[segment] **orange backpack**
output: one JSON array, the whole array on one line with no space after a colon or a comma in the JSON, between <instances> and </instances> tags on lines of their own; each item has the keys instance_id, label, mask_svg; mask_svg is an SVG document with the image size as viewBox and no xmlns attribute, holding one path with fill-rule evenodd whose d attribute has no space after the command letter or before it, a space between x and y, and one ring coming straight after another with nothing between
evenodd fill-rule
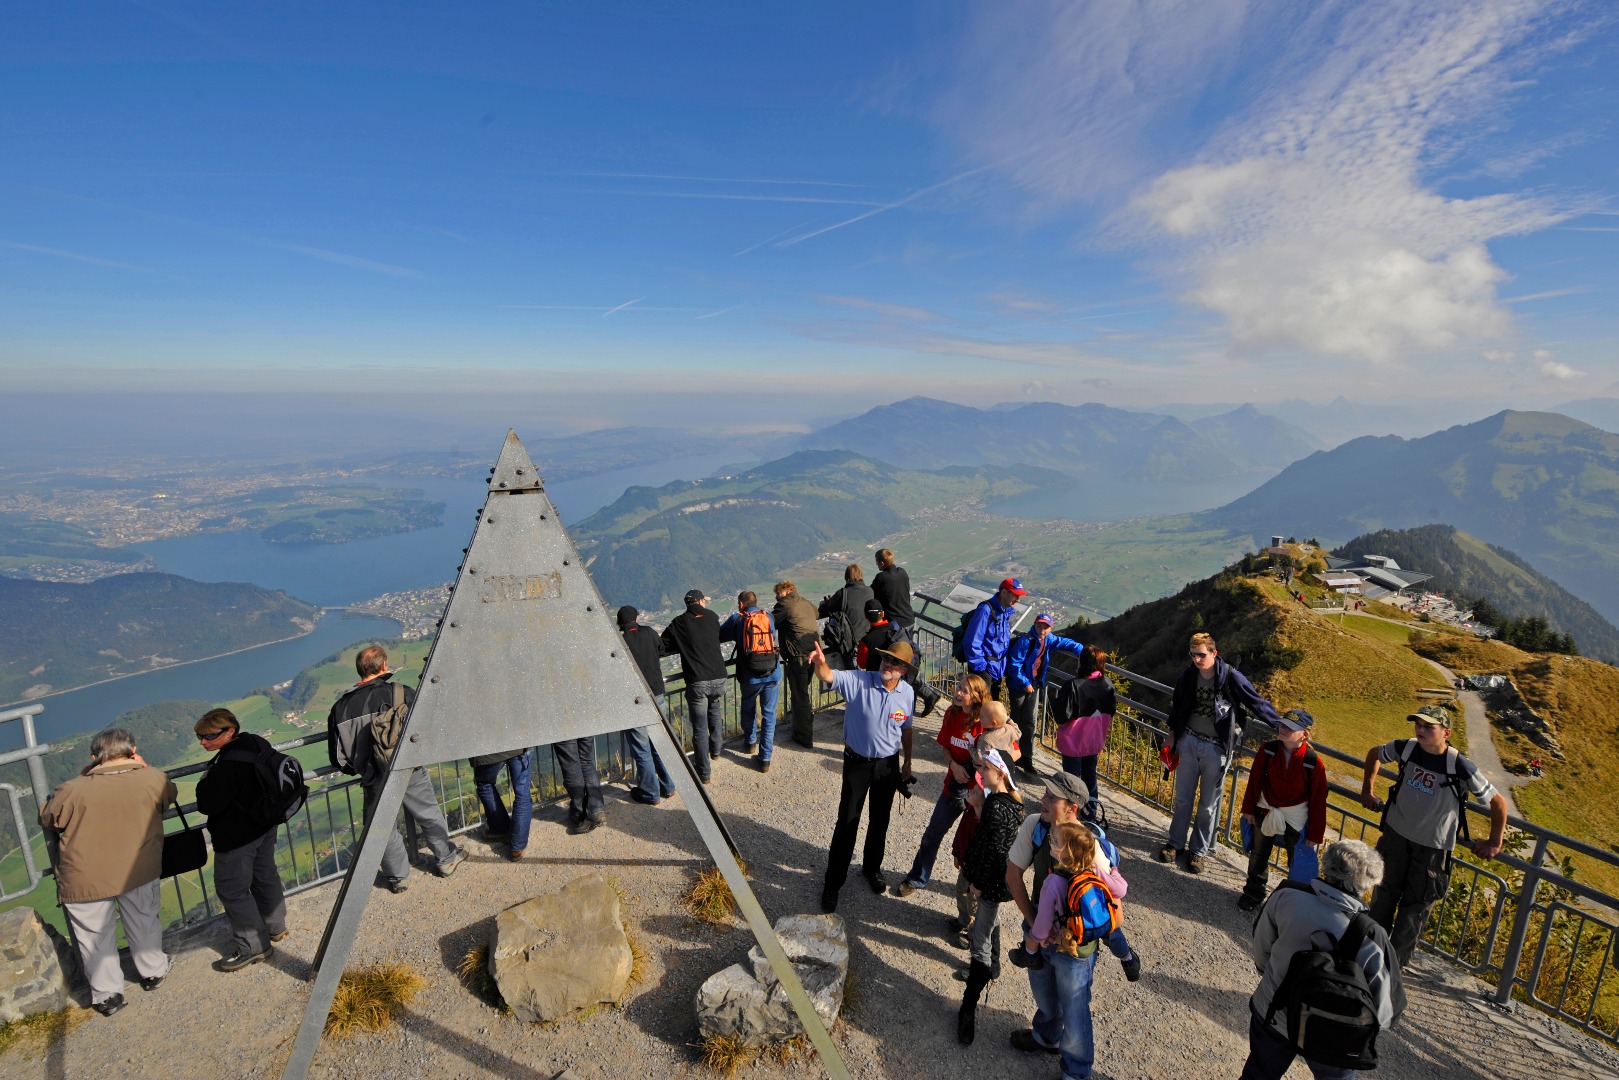
<instances>
[{"instance_id":1,"label":"orange backpack","mask_svg":"<svg viewBox=\"0 0 1619 1080\"><path fill-rule=\"evenodd\" d=\"M755 610L741 614L742 625L738 653L738 674L743 676L758 677L768 676L775 671L779 658L779 647L773 632L769 615L762 610Z\"/></svg>"}]
</instances>

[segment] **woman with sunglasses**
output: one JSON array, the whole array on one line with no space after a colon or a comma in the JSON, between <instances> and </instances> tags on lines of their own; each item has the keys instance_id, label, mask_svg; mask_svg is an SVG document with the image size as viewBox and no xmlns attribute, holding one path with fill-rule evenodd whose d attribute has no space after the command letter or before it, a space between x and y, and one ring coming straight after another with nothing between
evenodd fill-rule
<instances>
[{"instance_id":1,"label":"woman with sunglasses","mask_svg":"<svg viewBox=\"0 0 1619 1080\"><path fill-rule=\"evenodd\" d=\"M213 964L217 970L230 973L269 957L273 943L287 937L286 914L282 883L275 860L276 825L263 823L260 811L265 792L256 759L272 748L260 735L240 732L238 720L229 709L218 708L205 713L193 727L203 748L217 754L196 786L197 809L207 816L214 857L214 890L230 921L235 941L232 953Z\"/></svg>"},{"instance_id":2,"label":"woman with sunglasses","mask_svg":"<svg viewBox=\"0 0 1619 1080\"><path fill-rule=\"evenodd\" d=\"M1274 728L1281 720L1276 710L1238 670L1218 657L1214 639L1208 633L1195 633L1189 643L1189 664L1176 683L1168 716L1169 740L1164 761L1174 772L1175 807L1166 844L1155 854L1160 863L1178 859L1189 873L1201 874L1203 857L1212 849L1226 776L1245 723L1243 714L1261 719Z\"/></svg>"}]
</instances>

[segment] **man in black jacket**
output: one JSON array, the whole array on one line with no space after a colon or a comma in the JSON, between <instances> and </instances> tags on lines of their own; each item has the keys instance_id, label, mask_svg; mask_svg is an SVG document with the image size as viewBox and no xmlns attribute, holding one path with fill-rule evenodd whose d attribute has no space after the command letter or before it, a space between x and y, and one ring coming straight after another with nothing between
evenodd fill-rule
<instances>
[{"instance_id":1,"label":"man in black jacket","mask_svg":"<svg viewBox=\"0 0 1619 1080\"><path fill-rule=\"evenodd\" d=\"M660 660L665 654L659 632L638 623L639 612L632 606L626 605L617 610L618 627L653 696L654 702L662 714L665 685ZM626 749L636 766L636 785L630 793L633 800L649 805L656 805L676 791L671 777L653 745L641 728L629 728L622 733Z\"/></svg>"},{"instance_id":2,"label":"man in black jacket","mask_svg":"<svg viewBox=\"0 0 1619 1080\"><path fill-rule=\"evenodd\" d=\"M857 564L849 564L844 571L845 585L833 594L824 598L818 608L818 616L829 619L840 614L846 620L849 627L851 648L846 652L828 653L828 659L835 669L856 670L856 647L871 627L864 612L866 604L874 598L872 589L864 583L862 568Z\"/></svg>"},{"instance_id":3,"label":"man in black jacket","mask_svg":"<svg viewBox=\"0 0 1619 1080\"><path fill-rule=\"evenodd\" d=\"M718 617L706 610L708 598L700 589L691 589L685 595L686 611L671 621L661 635L665 652L680 654L689 717L693 734L693 761L700 780L707 785L712 778L712 758L722 753L723 699L726 687L726 666L720 646Z\"/></svg>"},{"instance_id":4,"label":"man in black jacket","mask_svg":"<svg viewBox=\"0 0 1619 1080\"><path fill-rule=\"evenodd\" d=\"M196 786L197 809L208 817L208 829L214 853L214 890L231 924L234 938L234 952L214 963L215 969L229 973L264 959L272 953L272 943L286 938L286 912L282 883L275 859L276 828L262 823L253 813L266 792L255 762L271 746L259 735L241 732L236 716L228 709L217 708L205 713L193 726L202 747L217 754Z\"/></svg>"},{"instance_id":5,"label":"man in black jacket","mask_svg":"<svg viewBox=\"0 0 1619 1080\"><path fill-rule=\"evenodd\" d=\"M333 766L361 778L365 819L369 823L388 774L374 759L369 732L369 720L393 707L394 691L386 649L374 644L358 652L355 662L360 681L335 702L328 716L329 758ZM465 856L463 850L451 843L444 818L426 770L419 767L410 772L402 807L414 820L436 860L436 873L443 878L451 875ZM395 893L403 892L411 866L403 837L395 825L388 839L381 866L380 883ZM414 702L414 689L401 684L404 703Z\"/></svg>"},{"instance_id":6,"label":"man in black jacket","mask_svg":"<svg viewBox=\"0 0 1619 1080\"><path fill-rule=\"evenodd\" d=\"M871 583L871 589L876 600L880 603L890 619L906 629L907 634L913 633L916 619L912 603L911 585L906 570L896 565L893 551L885 548L877 551L875 555L878 572Z\"/></svg>"}]
</instances>

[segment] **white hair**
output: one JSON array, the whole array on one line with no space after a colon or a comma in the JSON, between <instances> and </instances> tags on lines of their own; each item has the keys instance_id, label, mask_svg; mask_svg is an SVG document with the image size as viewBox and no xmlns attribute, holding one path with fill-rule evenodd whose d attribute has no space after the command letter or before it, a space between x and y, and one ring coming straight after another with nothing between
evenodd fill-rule
<instances>
[{"instance_id":1,"label":"white hair","mask_svg":"<svg viewBox=\"0 0 1619 1080\"><path fill-rule=\"evenodd\" d=\"M1383 858L1372 848L1359 840L1342 840L1327 847L1321 857L1319 875L1322 880L1351 895L1362 896L1381 882L1384 872Z\"/></svg>"}]
</instances>

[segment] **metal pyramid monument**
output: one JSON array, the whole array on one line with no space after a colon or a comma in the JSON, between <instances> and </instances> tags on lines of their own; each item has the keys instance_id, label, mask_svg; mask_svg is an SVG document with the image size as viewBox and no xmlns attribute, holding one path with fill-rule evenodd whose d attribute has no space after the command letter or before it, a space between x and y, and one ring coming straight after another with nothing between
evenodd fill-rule
<instances>
[{"instance_id":1,"label":"metal pyramid monument","mask_svg":"<svg viewBox=\"0 0 1619 1080\"><path fill-rule=\"evenodd\" d=\"M410 772L414 767L642 727L669 768L678 793L831 1077L847 1078L845 1066L737 864L735 848L673 736L544 489L544 482L514 431L509 432L488 482L489 490L428 660L391 769L346 875L314 963L316 973L309 1001L283 1077L306 1077L402 800Z\"/></svg>"}]
</instances>

